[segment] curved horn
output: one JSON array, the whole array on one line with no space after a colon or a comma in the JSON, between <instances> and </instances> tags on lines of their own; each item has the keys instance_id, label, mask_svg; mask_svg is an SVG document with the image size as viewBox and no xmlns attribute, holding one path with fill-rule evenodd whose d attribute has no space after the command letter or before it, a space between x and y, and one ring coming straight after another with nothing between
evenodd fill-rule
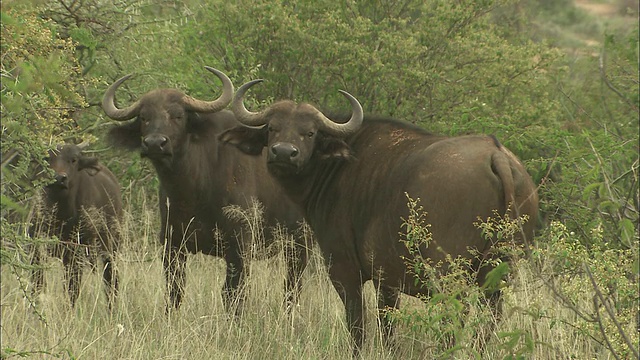
<instances>
[{"instance_id":1,"label":"curved horn","mask_svg":"<svg viewBox=\"0 0 640 360\"><path fill-rule=\"evenodd\" d=\"M91 143L87 140L85 140L81 142L82 143L76 145L81 151L88 147L90 144Z\"/></svg>"},{"instance_id":2,"label":"curved horn","mask_svg":"<svg viewBox=\"0 0 640 360\"><path fill-rule=\"evenodd\" d=\"M129 74L115 81L107 90L104 95L102 103L102 107L106 115L113 120L122 121L128 120L138 115L139 107L139 101L137 101L133 104L123 109L118 109L115 104L114 97L115 99L115 93L118 87L125 81L130 78L134 74Z\"/></svg>"},{"instance_id":3,"label":"curved horn","mask_svg":"<svg viewBox=\"0 0 640 360\"><path fill-rule=\"evenodd\" d=\"M350 101L352 109L352 116L346 123L340 124L333 121L328 118L319 111L318 112L318 118L322 130L332 135L343 137L349 135L358 130L362 123L364 116L362 106L356 98L347 92L342 90L338 91Z\"/></svg>"},{"instance_id":4,"label":"curved horn","mask_svg":"<svg viewBox=\"0 0 640 360\"><path fill-rule=\"evenodd\" d=\"M234 91L234 87L230 79L223 72L209 66L205 66L205 69L215 74L223 83L223 93L218 99L211 101L202 101L189 96L183 97L183 102L186 108L194 112L207 113L216 112L223 109L231 102Z\"/></svg>"},{"instance_id":5,"label":"curved horn","mask_svg":"<svg viewBox=\"0 0 640 360\"><path fill-rule=\"evenodd\" d=\"M243 102L244 95L248 89L254 85L263 81L263 79L258 79L251 81L244 84L238 89L234 96L232 104L232 110L238 121L246 125L251 126L257 126L264 125L265 123L261 112L251 112L247 110Z\"/></svg>"}]
</instances>

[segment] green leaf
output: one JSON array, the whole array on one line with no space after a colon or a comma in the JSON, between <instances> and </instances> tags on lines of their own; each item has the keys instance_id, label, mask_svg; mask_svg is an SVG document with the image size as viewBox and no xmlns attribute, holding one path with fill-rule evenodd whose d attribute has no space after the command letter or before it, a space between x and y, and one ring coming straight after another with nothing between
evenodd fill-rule
<instances>
[{"instance_id":1,"label":"green leaf","mask_svg":"<svg viewBox=\"0 0 640 360\"><path fill-rule=\"evenodd\" d=\"M500 289L502 281L510 271L510 268L507 262L502 262L488 273L485 278L482 287L483 289L491 291Z\"/></svg>"},{"instance_id":2,"label":"green leaf","mask_svg":"<svg viewBox=\"0 0 640 360\"><path fill-rule=\"evenodd\" d=\"M633 240L637 238L636 226L629 218L624 218L618 222L618 229L620 233L623 244L628 247L631 247Z\"/></svg>"},{"instance_id":3,"label":"green leaf","mask_svg":"<svg viewBox=\"0 0 640 360\"><path fill-rule=\"evenodd\" d=\"M603 183L593 183L586 186L583 191L582 198L585 201L589 199L593 194L595 190L599 188L602 184Z\"/></svg>"},{"instance_id":4,"label":"green leaf","mask_svg":"<svg viewBox=\"0 0 640 360\"><path fill-rule=\"evenodd\" d=\"M98 43L89 29L83 28L76 28L69 29L69 34L74 41L92 50L96 49Z\"/></svg>"},{"instance_id":5,"label":"green leaf","mask_svg":"<svg viewBox=\"0 0 640 360\"><path fill-rule=\"evenodd\" d=\"M620 207L620 205L616 202L612 200L604 200L598 204L598 210L610 213L613 213L617 211Z\"/></svg>"},{"instance_id":6,"label":"green leaf","mask_svg":"<svg viewBox=\"0 0 640 360\"><path fill-rule=\"evenodd\" d=\"M7 208L15 211L22 215L28 214L28 210L8 197L3 194L0 194L0 203L3 208Z\"/></svg>"}]
</instances>

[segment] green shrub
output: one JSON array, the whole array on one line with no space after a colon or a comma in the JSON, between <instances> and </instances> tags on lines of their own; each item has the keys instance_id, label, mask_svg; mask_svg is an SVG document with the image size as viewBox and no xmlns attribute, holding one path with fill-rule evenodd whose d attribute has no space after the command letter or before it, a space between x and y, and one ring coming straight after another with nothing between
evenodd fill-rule
<instances>
[{"instance_id":1,"label":"green shrub","mask_svg":"<svg viewBox=\"0 0 640 360\"><path fill-rule=\"evenodd\" d=\"M571 325L578 331L596 341L603 347L607 348L617 358L638 358L638 339L637 323L639 306L637 260L639 255L638 250L640 243L636 239L630 248L620 249L612 248L604 234L602 226L597 226L587 230L590 237L589 246L585 245L575 233L568 230L566 226L554 221L545 233L546 242L533 252L533 260L538 262L541 276L547 285L552 289L556 299L566 308L576 315L571 321Z\"/></svg>"},{"instance_id":2,"label":"green shrub","mask_svg":"<svg viewBox=\"0 0 640 360\"><path fill-rule=\"evenodd\" d=\"M447 256L444 263L436 263L421 255L421 248L429 247L432 240L426 213L419 204L419 199L414 200L408 197L409 216L404 221L404 230L400 235L410 255L404 260L413 277L416 285L432 291L432 296L417 295L424 306L420 308L403 308L386 313L393 320L407 328L412 337L419 338L426 337L436 344L428 350L428 358L446 358L452 356L459 358L481 358L485 350L500 354L505 358L520 358L532 354L534 349L534 342L530 333L522 329L506 331L498 328L498 344L489 342L491 335L499 320L494 317L484 291L493 291L504 288L510 271L507 263L500 262L497 258L506 257L516 259L523 254L522 246L514 246L514 237L520 233L521 223L528 220L526 216L513 220L508 217L497 214L495 218L479 219L476 225L488 241L494 242L496 259L480 266L494 266L481 287L476 286L475 273L469 271L472 267L472 259Z\"/></svg>"},{"instance_id":3,"label":"green shrub","mask_svg":"<svg viewBox=\"0 0 640 360\"><path fill-rule=\"evenodd\" d=\"M24 258L21 254L25 243L25 220L31 208L30 202L38 195L38 190L47 179L42 169L47 167L44 161L48 149L61 142L78 140L82 135L76 124L77 115L87 104L77 90L84 84L75 57L73 42L60 39L51 23L40 19L34 12L22 12L2 9L2 55L1 71L3 78L1 93L2 131L1 137L2 147L2 233L1 264L24 265Z\"/></svg>"}]
</instances>

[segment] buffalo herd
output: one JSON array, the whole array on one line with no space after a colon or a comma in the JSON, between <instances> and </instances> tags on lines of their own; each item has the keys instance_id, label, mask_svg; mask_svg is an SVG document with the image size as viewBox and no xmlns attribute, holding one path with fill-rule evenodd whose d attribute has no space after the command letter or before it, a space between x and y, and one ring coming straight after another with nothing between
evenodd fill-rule
<instances>
[{"instance_id":1,"label":"buffalo herd","mask_svg":"<svg viewBox=\"0 0 640 360\"><path fill-rule=\"evenodd\" d=\"M405 261L410 255L401 237L403 222L409 216L408 197L421 201L433 241L419 250L423 257L439 263L449 257L469 259L478 284L482 285L496 258L495 244L485 238L474 222L499 214L526 220L515 240L521 244L532 239L538 214L538 198L535 185L519 159L493 136L471 135L452 137L431 134L419 127L400 120L367 116L358 100L348 92L340 91L350 103L351 113L344 116L327 116L311 104L282 100L257 113L245 109L243 99L248 89L263 80L249 81L235 92L232 82L223 72L206 66L222 83L222 94L213 101L198 100L173 89L157 89L144 94L131 104L119 109L114 102L117 89L132 75L124 76L108 87L101 103L107 117L122 123L111 127L108 136L114 146L138 152L152 163L159 180L160 243L164 246L163 263L168 292L167 311L179 308L184 293L186 254L199 252L224 258L227 268L222 297L228 309L233 302L241 303L245 267L244 256L252 241L246 225L224 212L229 205L247 209L257 200L263 208L265 243L273 243L276 226L290 230L292 240L287 246L286 302L295 302L300 289L300 278L308 260L309 240L295 231L306 221L324 258L331 281L345 307L347 323L357 352L364 342L363 284L371 279L378 291L378 309L398 307L400 294L430 294L433 289L417 286ZM83 257L95 265L97 253L104 261L103 276L112 300L117 292L117 279L113 263L119 237L117 224L122 214L120 188L114 175L94 158L82 156L80 146L65 145L51 151L48 159L56 180L45 188L46 206L54 216L49 230L62 240L55 251L65 265L71 304L77 299L81 271L78 264ZM498 311L499 290L491 289L486 294ZM386 338L393 332L390 322L381 318ZM35 288L42 284L42 271L35 271Z\"/></svg>"}]
</instances>

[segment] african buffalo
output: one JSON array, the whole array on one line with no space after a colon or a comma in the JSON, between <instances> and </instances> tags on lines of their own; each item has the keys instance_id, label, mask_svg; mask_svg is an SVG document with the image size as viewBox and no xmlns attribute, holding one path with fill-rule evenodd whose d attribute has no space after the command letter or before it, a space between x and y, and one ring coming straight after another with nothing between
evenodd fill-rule
<instances>
[{"instance_id":1,"label":"african buffalo","mask_svg":"<svg viewBox=\"0 0 640 360\"><path fill-rule=\"evenodd\" d=\"M234 91L232 83L224 73L209 67L205 67L223 82L223 93L218 99L211 101L198 100L173 89L159 89L148 92L127 108L119 109L114 104L115 91L130 75L124 76L109 87L103 98L103 108L108 117L119 121L136 120L111 129L109 135L114 144L130 150L140 149L142 156L150 159L158 175L160 183L159 200L161 219L161 240L165 246L164 269L169 289L169 303L167 309L179 307L183 293L187 252L224 257L227 267L223 295L224 304L229 308L233 299L242 299L238 291L244 280L244 267L243 254L252 238L241 221L225 216L224 209L234 204L248 210L256 199L264 206L264 225L272 230L281 225L292 231L298 230L303 220L301 213L283 196L277 184L270 179L263 159L246 157L236 149L220 144L217 134L239 125L231 111L223 109L230 103ZM286 281L287 301L294 302L300 287L298 280L306 266L308 246L304 236L295 236L293 251L287 257L288 275ZM272 231L265 231L265 244L273 243L275 237Z\"/></svg>"},{"instance_id":2,"label":"african buffalo","mask_svg":"<svg viewBox=\"0 0 640 360\"><path fill-rule=\"evenodd\" d=\"M231 107L239 121L252 127L240 126L221 134L220 140L234 145L249 155L260 155L263 147L268 149L267 163L269 172L283 188L287 196L300 207L313 231L327 263L331 280L346 308L347 321L358 352L364 340L362 286L371 279L380 293L378 308L397 307L400 291L408 294L429 293L429 289L418 288L403 258L411 256L400 238L403 220L409 217L406 194L420 202L426 212L433 239L429 247L421 249L422 257L445 262L445 254L472 259L476 267L478 284L483 282L490 267L478 268L479 260L468 251L475 248L483 257L489 257L491 245L474 225L477 220L494 216L494 209L503 214L511 207L513 214L528 215L523 231L529 239L533 234L538 202L535 186L520 161L492 136L463 136L457 137L435 136L414 125L391 119L364 119L363 110L357 99L345 92L341 92L352 104L352 116L345 122L333 122L312 105L283 100L260 112L250 112L243 106L243 97L248 88L262 80L256 80L243 85L237 92ZM383 318L386 336L391 333L391 324Z\"/></svg>"},{"instance_id":3,"label":"african buffalo","mask_svg":"<svg viewBox=\"0 0 640 360\"><path fill-rule=\"evenodd\" d=\"M81 151L87 143L77 145L62 145L49 152L48 163L55 173L55 181L45 186L44 211L45 220L44 231L49 236L57 235L60 241L51 250L52 255L62 258L71 305L74 306L79 294L82 274L82 260L86 258L95 268L98 255L104 261L103 279L106 286L108 303L110 310L117 294L118 282L114 262L119 240L119 223L122 217L122 202L119 182L111 171L99 162L97 158L84 156ZM37 248L32 257L34 289L37 293L43 286L43 270L39 265L41 261L41 252Z\"/></svg>"}]
</instances>

